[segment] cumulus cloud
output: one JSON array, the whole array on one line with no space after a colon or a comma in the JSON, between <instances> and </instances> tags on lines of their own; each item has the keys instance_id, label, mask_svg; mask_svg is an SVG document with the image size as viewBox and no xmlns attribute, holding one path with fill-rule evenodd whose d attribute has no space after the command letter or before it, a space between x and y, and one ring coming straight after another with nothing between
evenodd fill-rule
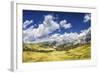
<instances>
[{"instance_id":1,"label":"cumulus cloud","mask_svg":"<svg viewBox=\"0 0 100 73\"><path fill-rule=\"evenodd\" d=\"M32 27L27 28L29 29L23 30L23 41L27 42L25 41L31 41L31 37L34 35L32 34L33 28L35 26L30 26Z\"/></svg>"},{"instance_id":2,"label":"cumulus cloud","mask_svg":"<svg viewBox=\"0 0 100 73\"><path fill-rule=\"evenodd\" d=\"M23 29L24 29L29 25L34 22L32 21L34 20L26 20L23 24Z\"/></svg>"},{"instance_id":3,"label":"cumulus cloud","mask_svg":"<svg viewBox=\"0 0 100 73\"><path fill-rule=\"evenodd\" d=\"M38 28L34 28L34 26L30 26L28 29L24 30L23 31L23 41L26 43L30 42L34 43L43 42L51 42L56 41L57 42L56 46L61 44L74 42L75 41L77 40L78 43L81 42L79 38L86 35L90 30L90 28L83 30L79 33L75 32L71 32L69 33L65 32L64 34L56 33L55 33L50 36L48 36L49 34L58 29L60 29L60 27L63 27L64 29L68 29L72 27L72 25L71 24L66 21L68 20L63 20L58 23L55 21L54 22L54 17L51 15L46 15L44 18L43 23L41 24L37 24L39 25ZM32 23L33 23L33 20L26 20L23 24L24 26L23 27L25 28ZM41 37L43 38L40 38Z\"/></svg>"},{"instance_id":4,"label":"cumulus cloud","mask_svg":"<svg viewBox=\"0 0 100 73\"><path fill-rule=\"evenodd\" d=\"M61 22L60 20L60 26L66 29L73 27L71 25L71 23L67 23L67 21L66 20L62 20Z\"/></svg>"},{"instance_id":5,"label":"cumulus cloud","mask_svg":"<svg viewBox=\"0 0 100 73\"><path fill-rule=\"evenodd\" d=\"M60 28L58 23L55 21L54 22L54 17L51 15L46 15L44 18L43 24L45 29L45 33L49 33L48 34Z\"/></svg>"},{"instance_id":6,"label":"cumulus cloud","mask_svg":"<svg viewBox=\"0 0 100 73\"><path fill-rule=\"evenodd\" d=\"M30 37L34 37L32 38L36 39L43 36L48 36L48 34L49 34L56 30L60 28L59 25L55 20L54 22L54 17L51 15L46 15L44 18L44 20L42 24L39 24L38 28L36 28L32 29L32 26L26 30L23 31L24 37L23 37L25 42L26 38L28 40L29 39L30 41ZM26 20L28 21L25 21L23 24L24 29L25 28L34 21L31 20L31 21Z\"/></svg>"},{"instance_id":7,"label":"cumulus cloud","mask_svg":"<svg viewBox=\"0 0 100 73\"><path fill-rule=\"evenodd\" d=\"M47 42L51 43L55 41L57 43L55 44L56 46L66 43L74 43L75 44L80 43L84 43L86 38L86 34L90 31L90 28L83 30L79 33L75 32L66 33L66 32L63 34L57 33L53 34L50 36L45 37L41 39L37 39L34 41L29 41L27 42L38 43L43 42Z\"/></svg>"},{"instance_id":8,"label":"cumulus cloud","mask_svg":"<svg viewBox=\"0 0 100 73\"><path fill-rule=\"evenodd\" d=\"M91 31L90 27L87 29L81 30L81 34L80 32L79 37L86 35L87 33Z\"/></svg>"},{"instance_id":9,"label":"cumulus cloud","mask_svg":"<svg viewBox=\"0 0 100 73\"><path fill-rule=\"evenodd\" d=\"M87 21L91 20L91 14L85 14L83 22L89 22Z\"/></svg>"},{"instance_id":10,"label":"cumulus cloud","mask_svg":"<svg viewBox=\"0 0 100 73\"><path fill-rule=\"evenodd\" d=\"M75 33L70 32L72 33L66 33L66 32L63 34L55 34L50 37L51 40L52 38L52 40L57 42L56 46L57 45L58 45L66 43L71 43L77 39L78 39L78 36L79 34L75 32Z\"/></svg>"},{"instance_id":11,"label":"cumulus cloud","mask_svg":"<svg viewBox=\"0 0 100 73\"><path fill-rule=\"evenodd\" d=\"M54 17L51 15L46 15L44 18L44 20L42 24L41 25L40 23L38 28L31 29L34 27L32 26L26 30L23 31L25 41L27 38L27 40L31 37L38 38L39 37L46 36L50 33L51 33L57 29L59 29L60 28L58 23L54 21ZM26 28L29 24L33 23L33 20L28 21L30 20L26 20L23 24L23 28Z\"/></svg>"},{"instance_id":12,"label":"cumulus cloud","mask_svg":"<svg viewBox=\"0 0 100 73\"><path fill-rule=\"evenodd\" d=\"M38 28L33 28L35 29L31 28L34 26L32 26L29 28L23 31L23 36L25 43L27 41L31 41L31 37L32 39L36 39L36 38L41 36L45 33L43 33L44 29L44 27L41 23Z\"/></svg>"},{"instance_id":13,"label":"cumulus cloud","mask_svg":"<svg viewBox=\"0 0 100 73\"><path fill-rule=\"evenodd\" d=\"M81 43L86 42L85 39L87 38L87 34L91 34L90 30L91 32L90 27L87 29L83 30L79 33L75 32L66 33L66 32L63 34L57 34L57 33L51 36L50 35L50 39L52 39L52 41L56 41L58 43L55 45L58 45L66 43L74 43L72 42L77 43Z\"/></svg>"}]
</instances>

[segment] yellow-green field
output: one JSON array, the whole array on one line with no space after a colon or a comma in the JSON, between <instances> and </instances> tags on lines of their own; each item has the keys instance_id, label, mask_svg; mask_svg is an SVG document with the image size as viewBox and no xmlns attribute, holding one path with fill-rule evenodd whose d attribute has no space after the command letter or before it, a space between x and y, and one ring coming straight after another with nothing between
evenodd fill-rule
<instances>
[{"instance_id":1,"label":"yellow-green field","mask_svg":"<svg viewBox=\"0 0 100 73\"><path fill-rule=\"evenodd\" d=\"M44 46L40 47L41 44L35 45L30 44L32 45L27 45L28 48L33 48L30 50L23 50L23 62L26 62L24 63L29 62L36 62L51 61L58 61L73 60L77 60L90 59L91 57L91 49L90 44L87 44L76 47L72 49L66 50L62 50L58 51L60 50L56 50L52 47L47 47L49 46L45 47L42 47ZM25 46L24 49L26 49Z\"/></svg>"}]
</instances>

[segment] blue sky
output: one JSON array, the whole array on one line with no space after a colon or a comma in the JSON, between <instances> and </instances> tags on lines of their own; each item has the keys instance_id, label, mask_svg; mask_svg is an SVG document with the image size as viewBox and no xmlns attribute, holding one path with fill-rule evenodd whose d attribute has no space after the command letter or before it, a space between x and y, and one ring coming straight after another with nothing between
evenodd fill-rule
<instances>
[{"instance_id":1,"label":"blue sky","mask_svg":"<svg viewBox=\"0 0 100 73\"><path fill-rule=\"evenodd\" d=\"M68 33L81 33L82 30L84 30L88 29L91 25L91 14L89 13L70 12L63 12L47 11L43 11L27 10L23 10L23 26L25 25L25 28L23 28L23 31L29 29L31 28L29 27L33 27L30 29L37 29L41 26L42 27L41 25L45 25L44 24L45 21L48 26L47 22L48 22L50 21L51 27L55 27L57 25L55 24L59 25L59 27L55 29L55 30L51 28L47 29L48 33L49 36L55 34L62 34L62 36L65 32ZM29 38L35 39L34 38L35 34L32 34L34 35ZM46 35L41 35L43 36L39 36L38 38L46 36L44 37L48 36ZM49 30L53 32L51 32L49 34ZM62 20L64 23L65 24L62 24ZM54 23L53 26L51 23ZM48 21L45 20L49 19L48 20ZM41 27L40 30L42 30ZM26 24L24 24L25 22ZM45 32L44 30L43 32ZM47 34L47 32L45 33Z\"/></svg>"}]
</instances>

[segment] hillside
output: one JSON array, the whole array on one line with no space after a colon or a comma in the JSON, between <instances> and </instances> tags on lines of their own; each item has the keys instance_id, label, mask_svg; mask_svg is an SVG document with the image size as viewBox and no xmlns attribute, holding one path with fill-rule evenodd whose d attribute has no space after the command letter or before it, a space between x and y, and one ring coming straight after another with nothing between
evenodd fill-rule
<instances>
[{"instance_id":1,"label":"hillside","mask_svg":"<svg viewBox=\"0 0 100 73\"><path fill-rule=\"evenodd\" d=\"M81 45L77 45L76 47L76 45L72 46L73 45L69 46L67 45L69 44L66 44L62 46L55 47L54 45L46 43L40 43L36 44L23 44L23 62L36 62L51 61L58 61L71 60L75 60L90 59L91 57L91 46L90 48L91 45L89 43ZM71 49L68 49L69 48Z\"/></svg>"}]
</instances>

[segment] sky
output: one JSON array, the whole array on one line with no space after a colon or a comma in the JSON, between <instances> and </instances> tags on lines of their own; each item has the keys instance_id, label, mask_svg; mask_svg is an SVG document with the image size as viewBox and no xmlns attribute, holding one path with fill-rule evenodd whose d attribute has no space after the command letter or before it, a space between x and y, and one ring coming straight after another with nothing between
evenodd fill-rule
<instances>
[{"instance_id":1,"label":"sky","mask_svg":"<svg viewBox=\"0 0 100 73\"><path fill-rule=\"evenodd\" d=\"M23 40L24 42L28 42L43 41L48 40L48 41L56 39L57 40L59 40L55 38L59 38L61 41L61 39L65 39L65 37L69 37L66 40L66 41L70 39L70 37L72 41L74 39L79 37L76 37L83 34L84 33L85 35L86 30L90 29L91 25L91 14L89 13L69 12L63 12L47 11L43 11L27 10L23 10L23 29L22 27L23 31Z\"/></svg>"}]
</instances>

